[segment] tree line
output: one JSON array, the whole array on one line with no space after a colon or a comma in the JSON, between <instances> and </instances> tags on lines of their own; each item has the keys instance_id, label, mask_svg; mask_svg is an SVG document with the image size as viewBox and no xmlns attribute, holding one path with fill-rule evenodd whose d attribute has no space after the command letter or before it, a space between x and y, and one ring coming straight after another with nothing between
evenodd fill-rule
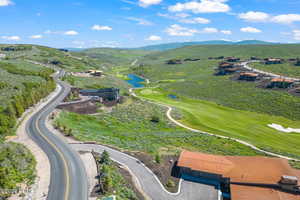
<instances>
[{"instance_id":1,"label":"tree line","mask_svg":"<svg viewBox=\"0 0 300 200\"><path fill-rule=\"evenodd\" d=\"M39 76L45 79L45 81L37 82L24 82L22 83L24 87L18 91L16 93L12 98L8 99L6 103L0 107L0 140L4 138L4 136L11 134L16 126L17 118L21 117L25 110L35 104L41 99L45 97L52 91L55 89L56 85L54 81L50 76L53 71L50 69L45 69L39 72L34 72L23 70L13 71L19 74L26 75L32 75ZM1 68L4 65L0 65ZM14 68L16 66L12 65ZM11 70L6 71L12 71Z\"/></svg>"}]
</instances>

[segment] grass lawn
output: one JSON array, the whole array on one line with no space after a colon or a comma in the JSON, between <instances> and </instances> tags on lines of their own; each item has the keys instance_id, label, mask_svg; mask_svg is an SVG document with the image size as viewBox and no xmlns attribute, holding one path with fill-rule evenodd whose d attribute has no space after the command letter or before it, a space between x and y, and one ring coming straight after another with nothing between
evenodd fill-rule
<instances>
[{"instance_id":1,"label":"grass lawn","mask_svg":"<svg viewBox=\"0 0 300 200\"><path fill-rule=\"evenodd\" d=\"M294 133L289 134L280 132L268 127L267 125L273 123L279 124L288 127L299 128L300 121L293 121L283 117L273 116L246 111L238 110L223 106L215 103L202 100L189 98L181 96L175 100L168 97L168 94L159 89L149 89L140 89L137 93L144 98L169 105L181 110L184 116L181 122L191 127L201 130L221 135L237 138L251 143L263 149L274 152L295 157L300 158L300 134Z\"/></svg>"},{"instance_id":2,"label":"grass lawn","mask_svg":"<svg viewBox=\"0 0 300 200\"><path fill-rule=\"evenodd\" d=\"M72 130L73 135L76 139L84 141L97 141L100 143L110 145L122 149L133 151L139 151L149 153L153 155L159 154L177 154L183 149L223 155L262 155L245 146L229 140L203 135L187 131L175 125L168 120L165 115L166 110L159 106L149 103L136 100L128 100L127 103L118 106L110 113L102 113L97 116L90 116L67 112L62 112L56 120L56 123L59 123L61 127L65 127ZM159 117L159 122L151 122L153 116Z\"/></svg>"}]
</instances>

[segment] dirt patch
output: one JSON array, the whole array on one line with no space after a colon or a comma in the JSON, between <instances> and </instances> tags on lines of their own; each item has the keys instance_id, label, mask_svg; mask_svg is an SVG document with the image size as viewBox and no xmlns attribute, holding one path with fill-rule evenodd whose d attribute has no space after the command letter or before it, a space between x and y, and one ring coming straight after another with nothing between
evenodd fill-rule
<instances>
[{"instance_id":1,"label":"dirt patch","mask_svg":"<svg viewBox=\"0 0 300 200\"><path fill-rule=\"evenodd\" d=\"M88 101L82 102L71 104L63 105L59 105L57 108L69 111L69 112L73 112L81 114L92 114L97 113L98 109L98 107L93 101L89 100Z\"/></svg>"},{"instance_id":2,"label":"dirt patch","mask_svg":"<svg viewBox=\"0 0 300 200\"><path fill-rule=\"evenodd\" d=\"M176 165L176 161L178 160L178 156L170 155L166 155L160 156L160 163L155 162L154 158L150 155L145 153L139 152L135 153L131 152L124 152L126 153L134 157L135 157L148 167L158 178L163 185L164 185L167 190L174 193L178 191L179 184L180 178L176 177L176 172L174 172Z\"/></svg>"}]
</instances>

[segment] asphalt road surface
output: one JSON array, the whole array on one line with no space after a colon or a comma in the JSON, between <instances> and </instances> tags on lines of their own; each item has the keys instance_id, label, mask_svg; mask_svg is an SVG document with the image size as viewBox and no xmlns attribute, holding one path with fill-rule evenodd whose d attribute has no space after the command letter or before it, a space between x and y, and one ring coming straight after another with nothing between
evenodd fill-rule
<instances>
[{"instance_id":1,"label":"asphalt road surface","mask_svg":"<svg viewBox=\"0 0 300 200\"><path fill-rule=\"evenodd\" d=\"M68 95L70 88L67 84L57 79L65 73L62 71L54 78L61 89L58 95L55 97L45 106L41 110L31 117L26 126L26 131L35 143L36 142L47 155L49 159L51 167L51 176L48 197L47 195L47 200L88 200L88 182L84 166L77 152L75 151L67 144L58 137L49 131L46 127L46 118L64 98Z\"/></svg>"},{"instance_id":2,"label":"asphalt road surface","mask_svg":"<svg viewBox=\"0 0 300 200\"><path fill-rule=\"evenodd\" d=\"M119 151L110 148L105 146L93 144L72 144L72 147L78 151L93 151L101 153L105 150L110 154L111 159L128 168L131 172L140 188L145 192L147 196L153 200L218 200L218 191L215 187L198 183L183 180L181 183L180 192L176 193L170 193L166 191L154 174L139 161L135 158Z\"/></svg>"}]
</instances>

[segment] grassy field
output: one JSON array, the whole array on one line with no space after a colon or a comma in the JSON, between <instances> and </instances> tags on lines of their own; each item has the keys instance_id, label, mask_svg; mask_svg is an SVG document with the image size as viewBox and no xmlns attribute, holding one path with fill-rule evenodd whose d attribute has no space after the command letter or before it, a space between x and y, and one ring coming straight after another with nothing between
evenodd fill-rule
<instances>
[{"instance_id":1,"label":"grassy field","mask_svg":"<svg viewBox=\"0 0 300 200\"><path fill-rule=\"evenodd\" d=\"M82 77L68 76L63 79L68 82L73 86L79 88L97 89L102 88L109 87L113 87L120 88L122 93L127 92L129 87L131 87L125 81L117 77L108 74L103 77L88 77L90 78Z\"/></svg>"},{"instance_id":2,"label":"grassy field","mask_svg":"<svg viewBox=\"0 0 300 200\"><path fill-rule=\"evenodd\" d=\"M291 127L298 128L300 121L294 121L281 117L273 116L246 111L238 110L222 106L215 103L201 100L188 98L183 96L178 95L178 99L172 99L168 97L168 94L158 89L141 89L137 93L143 97L157 102L166 104L182 110L184 116L181 122L193 128L239 139L249 142L263 149L274 152L295 157L300 158L300 149L298 148L300 144L300 134L294 133L289 134L280 132L268 127L267 125L273 123L280 124L286 127Z\"/></svg>"},{"instance_id":3,"label":"grassy field","mask_svg":"<svg viewBox=\"0 0 300 200\"><path fill-rule=\"evenodd\" d=\"M197 62L186 62L180 65L170 65L164 64L164 58L158 64L148 65L144 66L142 70L133 70L133 72L139 72L149 78L153 87L159 86L164 90L171 94L173 93L191 98L204 100L214 102L218 104L240 110L245 110L284 117L295 120L300 120L300 98L291 95L287 92L264 89L257 87L257 83L237 81L231 80L231 76L214 76L215 68L220 61L218 61L203 59Z\"/></svg>"},{"instance_id":4,"label":"grassy field","mask_svg":"<svg viewBox=\"0 0 300 200\"><path fill-rule=\"evenodd\" d=\"M258 69L277 74L285 76L290 76L296 78L300 78L300 67L298 66L296 66L292 63L288 63L287 61L287 63L271 65L267 65L259 63L252 63L250 66L255 68Z\"/></svg>"},{"instance_id":5,"label":"grassy field","mask_svg":"<svg viewBox=\"0 0 300 200\"><path fill-rule=\"evenodd\" d=\"M80 52L74 53L81 56L87 56L91 58L93 58L105 63L109 63L115 65L119 65L120 63L125 64L130 64L136 59L144 56L153 52L142 50L136 50L124 49L104 48L91 48L93 49L88 49Z\"/></svg>"},{"instance_id":6,"label":"grassy field","mask_svg":"<svg viewBox=\"0 0 300 200\"><path fill-rule=\"evenodd\" d=\"M167 119L165 115L166 110L156 105L136 100L128 100L125 104L119 105L110 113L102 113L97 116L90 116L67 112L62 112L59 116L56 121L59 125L68 129L72 129L72 133L75 138L84 141L97 141L100 143L110 145L122 149L146 152L154 155L158 153L177 154L183 149L187 149L195 151L199 151L224 155L258 155L258 153L249 148L232 141L198 134L190 132L176 126ZM159 118L159 122L152 122L153 117Z\"/></svg>"}]
</instances>

